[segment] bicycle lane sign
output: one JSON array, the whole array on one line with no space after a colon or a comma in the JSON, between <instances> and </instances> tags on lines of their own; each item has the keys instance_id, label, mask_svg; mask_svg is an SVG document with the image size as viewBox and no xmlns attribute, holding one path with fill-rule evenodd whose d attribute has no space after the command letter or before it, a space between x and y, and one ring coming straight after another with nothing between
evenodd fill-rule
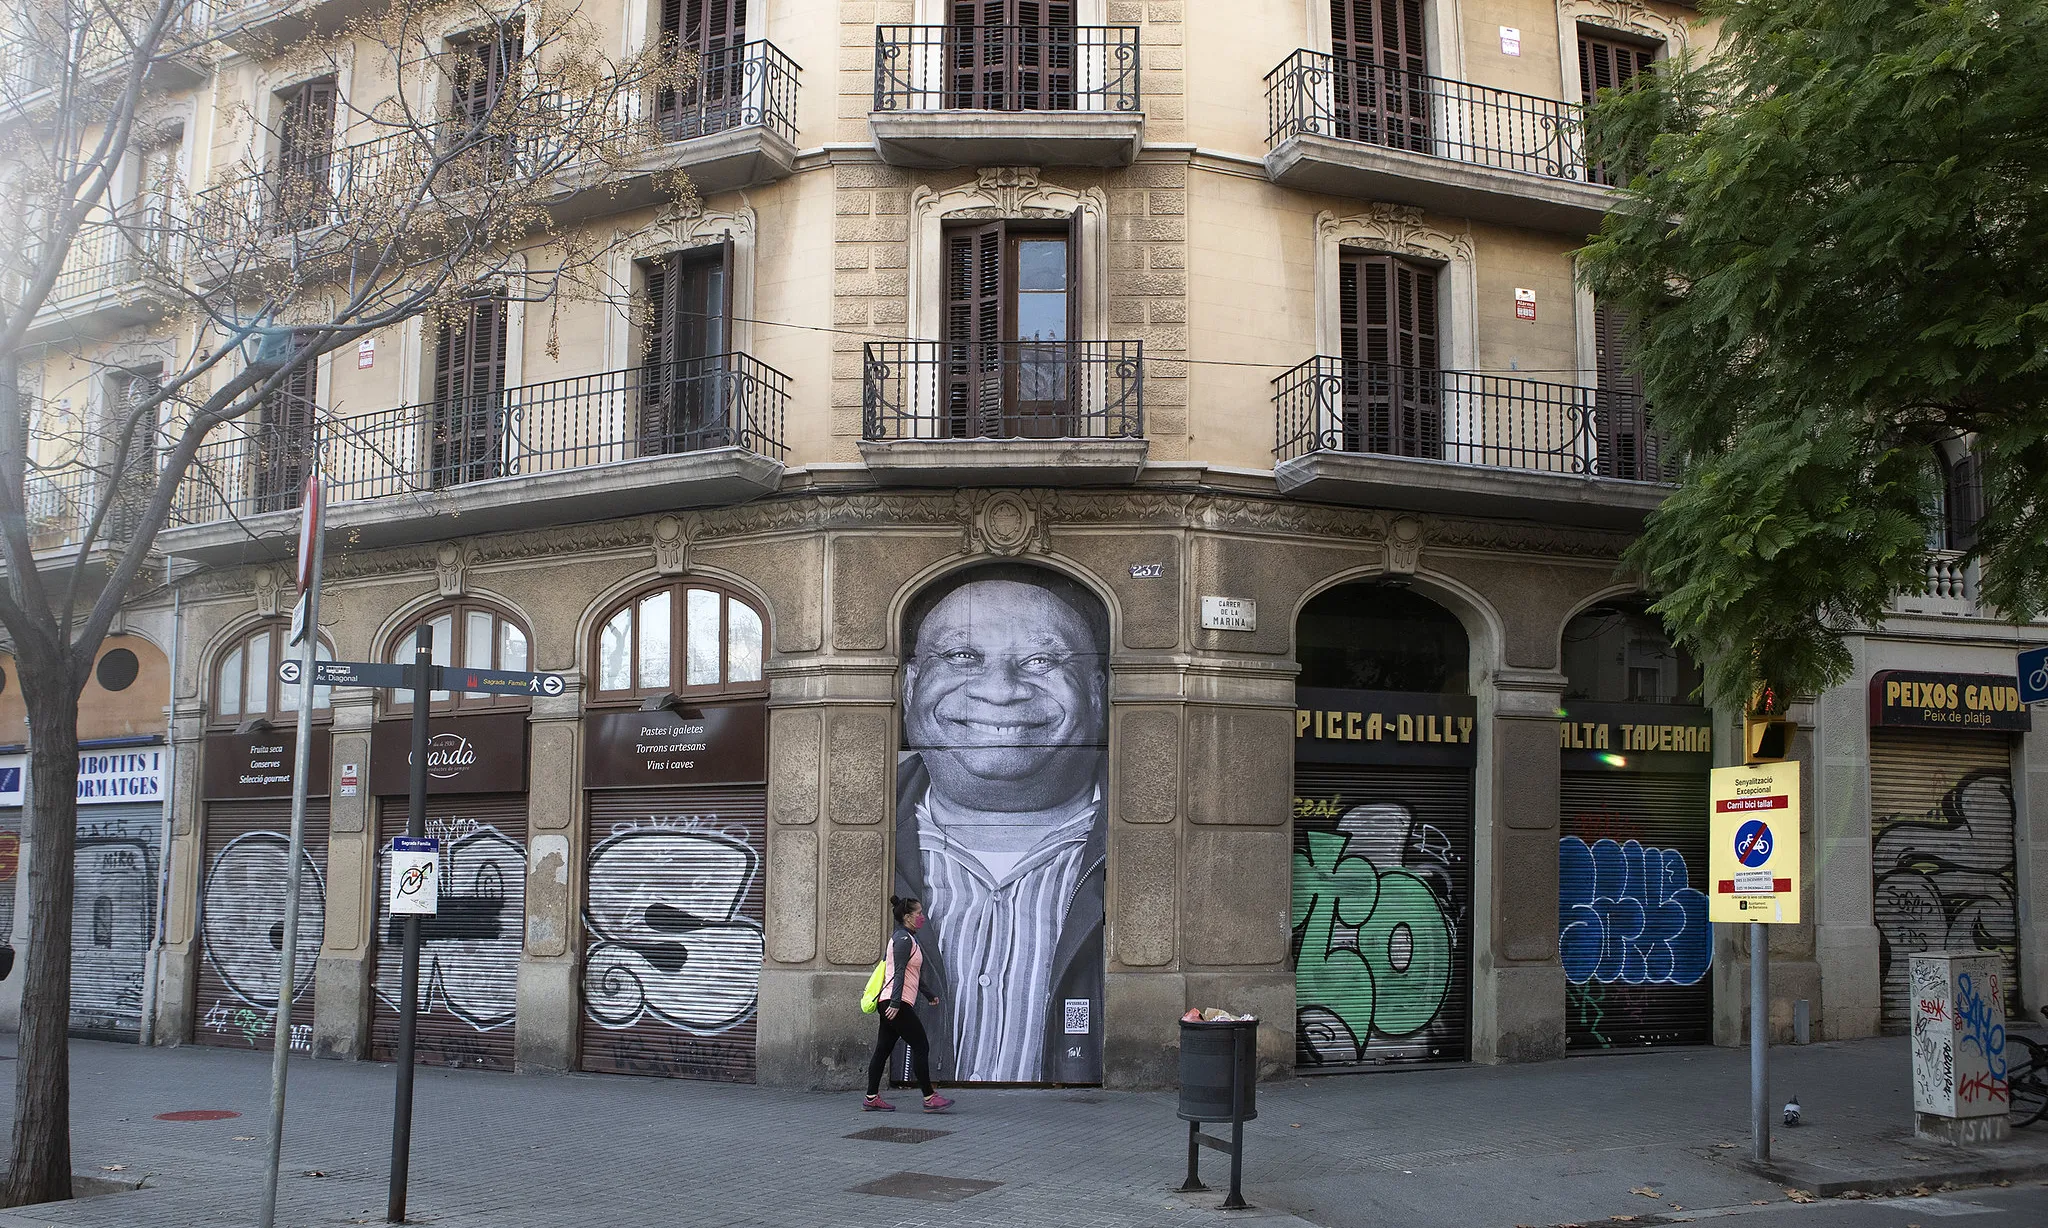
<instances>
[{"instance_id":1,"label":"bicycle lane sign","mask_svg":"<svg viewBox=\"0 0 2048 1228\"><path fill-rule=\"evenodd\" d=\"M1711 775L1709 829L1709 921L1797 924L1800 917L1800 832L1799 763L1791 761L1714 769Z\"/></svg>"},{"instance_id":2,"label":"bicycle lane sign","mask_svg":"<svg viewBox=\"0 0 2048 1228\"><path fill-rule=\"evenodd\" d=\"M2018 690L2021 702L2027 704L2048 701L2048 646L2019 653L2017 660Z\"/></svg>"}]
</instances>

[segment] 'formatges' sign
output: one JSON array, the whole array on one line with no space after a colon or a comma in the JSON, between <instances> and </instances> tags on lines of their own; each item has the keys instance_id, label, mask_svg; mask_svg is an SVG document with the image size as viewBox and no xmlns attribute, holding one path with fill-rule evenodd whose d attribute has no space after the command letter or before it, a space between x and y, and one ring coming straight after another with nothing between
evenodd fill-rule
<instances>
[{"instance_id":1,"label":"'formatges' sign","mask_svg":"<svg viewBox=\"0 0 2048 1228\"><path fill-rule=\"evenodd\" d=\"M1302 762L1466 765L1475 761L1476 701L1470 696L1311 688L1298 688L1295 718L1296 760Z\"/></svg>"},{"instance_id":2,"label":"'formatges' sign","mask_svg":"<svg viewBox=\"0 0 2048 1228\"><path fill-rule=\"evenodd\" d=\"M2025 732L2031 729L2030 709L2020 701L2016 677L2008 675L1984 675L1887 670L1873 675L1869 686L1870 723L1874 726L1947 729L1987 732Z\"/></svg>"}]
</instances>

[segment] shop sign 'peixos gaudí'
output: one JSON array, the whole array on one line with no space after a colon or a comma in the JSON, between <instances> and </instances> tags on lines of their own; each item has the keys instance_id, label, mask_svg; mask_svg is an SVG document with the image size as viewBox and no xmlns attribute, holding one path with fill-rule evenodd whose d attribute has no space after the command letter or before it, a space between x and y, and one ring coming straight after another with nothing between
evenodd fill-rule
<instances>
[{"instance_id":1,"label":"shop sign 'peixos gaud\u00ed'","mask_svg":"<svg viewBox=\"0 0 2048 1228\"><path fill-rule=\"evenodd\" d=\"M1887 670L1872 675L1869 692L1870 725L1881 727L1925 728L1985 732L2028 732L2031 728L2031 709L2021 703L2015 676Z\"/></svg>"},{"instance_id":2,"label":"shop sign 'peixos gaud\u00ed'","mask_svg":"<svg viewBox=\"0 0 2048 1228\"><path fill-rule=\"evenodd\" d=\"M427 793L434 794L523 792L526 787L527 749L527 718L523 712L430 718L427 769ZM371 792L380 796L408 793L411 753L409 720L380 721L372 733Z\"/></svg>"}]
</instances>

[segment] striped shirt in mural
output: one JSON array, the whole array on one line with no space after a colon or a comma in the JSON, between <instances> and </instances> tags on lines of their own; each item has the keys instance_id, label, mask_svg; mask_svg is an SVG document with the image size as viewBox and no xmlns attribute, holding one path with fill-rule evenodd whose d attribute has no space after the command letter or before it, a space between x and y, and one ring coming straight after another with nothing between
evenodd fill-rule
<instances>
[{"instance_id":1,"label":"striped shirt in mural","mask_svg":"<svg viewBox=\"0 0 2048 1228\"><path fill-rule=\"evenodd\" d=\"M1084 852L1100 803L1099 792L1080 807L1051 821L1043 837L1021 855L973 852L961 846L934 815L929 795L919 803L918 814L928 911L938 918L959 1078L972 1081L1030 1081L1039 1077L1052 965L1066 912L1082 877Z\"/></svg>"}]
</instances>

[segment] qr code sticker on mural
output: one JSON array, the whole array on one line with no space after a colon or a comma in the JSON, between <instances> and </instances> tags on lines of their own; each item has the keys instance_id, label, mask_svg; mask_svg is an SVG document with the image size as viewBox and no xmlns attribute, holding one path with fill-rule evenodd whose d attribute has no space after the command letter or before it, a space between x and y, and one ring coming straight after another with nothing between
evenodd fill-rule
<instances>
[{"instance_id":1,"label":"qr code sticker on mural","mask_svg":"<svg viewBox=\"0 0 2048 1228\"><path fill-rule=\"evenodd\" d=\"M1068 1035L1087 1035L1090 1031L1090 1013L1091 1003L1089 999L1065 999L1064 1004L1064 1032Z\"/></svg>"}]
</instances>

